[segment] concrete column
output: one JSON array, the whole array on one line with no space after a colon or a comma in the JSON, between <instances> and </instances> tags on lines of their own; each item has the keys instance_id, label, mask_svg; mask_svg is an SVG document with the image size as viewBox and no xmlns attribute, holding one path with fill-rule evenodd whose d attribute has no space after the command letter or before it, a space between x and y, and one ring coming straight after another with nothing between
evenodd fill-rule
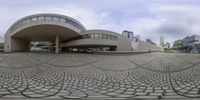
<instances>
[{"instance_id":1,"label":"concrete column","mask_svg":"<svg viewBox=\"0 0 200 100\"><path fill-rule=\"evenodd\" d=\"M59 53L59 47L60 43L59 36L58 33L55 38L55 53Z\"/></svg>"}]
</instances>

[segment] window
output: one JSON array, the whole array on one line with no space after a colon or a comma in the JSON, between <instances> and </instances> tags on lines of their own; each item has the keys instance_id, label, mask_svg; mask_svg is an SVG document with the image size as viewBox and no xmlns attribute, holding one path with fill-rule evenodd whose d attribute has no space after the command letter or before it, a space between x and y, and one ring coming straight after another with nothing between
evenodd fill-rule
<instances>
[{"instance_id":1,"label":"window","mask_svg":"<svg viewBox=\"0 0 200 100\"><path fill-rule=\"evenodd\" d=\"M44 16L40 16L39 18L38 16L38 21L43 20L44 20Z\"/></svg>"},{"instance_id":2,"label":"window","mask_svg":"<svg viewBox=\"0 0 200 100\"><path fill-rule=\"evenodd\" d=\"M26 23L30 23L31 21L31 19L27 19L26 22Z\"/></svg>"},{"instance_id":3,"label":"window","mask_svg":"<svg viewBox=\"0 0 200 100\"><path fill-rule=\"evenodd\" d=\"M21 22L18 23L20 27L22 24L22 22Z\"/></svg>"},{"instance_id":4,"label":"window","mask_svg":"<svg viewBox=\"0 0 200 100\"><path fill-rule=\"evenodd\" d=\"M32 20L33 21L37 21L37 17L33 17Z\"/></svg>"},{"instance_id":5,"label":"window","mask_svg":"<svg viewBox=\"0 0 200 100\"><path fill-rule=\"evenodd\" d=\"M99 35L99 39L102 39L102 34L97 34Z\"/></svg>"},{"instance_id":6,"label":"window","mask_svg":"<svg viewBox=\"0 0 200 100\"><path fill-rule=\"evenodd\" d=\"M98 39L98 34L95 34L95 39Z\"/></svg>"},{"instance_id":7,"label":"window","mask_svg":"<svg viewBox=\"0 0 200 100\"><path fill-rule=\"evenodd\" d=\"M110 36L106 35L106 39L109 39L109 37Z\"/></svg>"},{"instance_id":8,"label":"window","mask_svg":"<svg viewBox=\"0 0 200 100\"><path fill-rule=\"evenodd\" d=\"M45 16L45 20L48 21L52 21L52 16Z\"/></svg>"},{"instance_id":9,"label":"window","mask_svg":"<svg viewBox=\"0 0 200 100\"><path fill-rule=\"evenodd\" d=\"M95 34L90 34L91 38L95 38Z\"/></svg>"},{"instance_id":10,"label":"window","mask_svg":"<svg viewBox=\"0 0 200 100\"><path fill-rule=\"evenodd\" d=\"M106 34L102 34L102 39L106 39Z\"/></svg>"},{"instance_id":11,"label":"window","mask_svg":"<svg viewBox=\"0 0 200 100\"><path fill-rule=\"evenodd\" d=\"M66 20L65 18L64 18L60 18L60 22L64 22L65 24Z\"/></svg>"},{"instance_id":12,"label":"window","mask_svg":"<svg viewBox=\"0 0 200 100\"><path fill-rule=\"evenodd\" d=\"M111 40L111 36L109 34L107 39L110 40Z\"/></svg>"},{"instance_id":13,"label":"window","mask_svg":"<svg viewBox=\"0 0 200 100\"><path fill-rule=\"evenodd\" d=\"M53 20L54 21L59 21L59 17L55 17L54 15Z\"/></svg>"},{"instance_id":14,"label":"window","mask_svg":"<svg viewBox=\"0 0 200 100\"><path fill-rule=\"evenodd\" d=\"M116 42L118 39L117 35L115 38Z\"/></svg>"},{"instance_id":15,"label":"window","mask_svg":"<svg viewBox=\"0 0 200 100\"><path fill-rule=\"evenodd\" d=\"M87 34L86 33L85 38L91 38L91 35Z\"/></svg>"},{"instance_id":16,"label":"window","mask_svg":"<svg viewBox=\"0 0 200 100\"><path fill-rule=\"evenodd\" d=\"M26 20L24 20L23 19L22 24L26 24Z\"/></svg>"},{"instance_id":17,"label":"window","mask_svg":"<svg viewBox=\"0 0 200 100\"><path fill-rule=\"evenodd\" d=\"M111 36L111 40L116 40L114 39L115 37L115 36Z\"/></svg>"}]
</instances>

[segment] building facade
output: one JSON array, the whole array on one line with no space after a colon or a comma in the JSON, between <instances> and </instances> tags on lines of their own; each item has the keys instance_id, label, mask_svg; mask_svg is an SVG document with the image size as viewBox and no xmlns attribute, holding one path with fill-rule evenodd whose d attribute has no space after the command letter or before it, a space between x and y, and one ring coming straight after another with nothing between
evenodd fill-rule
<instances>
[{"instance_id":1,"label":"building facade","mask_svg":"<svg viewBox=\"0 0 200 100\"><path fill-rule=\"evenodd\" d=\"M122 36L127 38L131 41L134 41L134 35L132 31L123 30L125 31L122 32Z\"/></svg>"},{"instance_id":2,"label":"building facade","mask_svg":"<svg viewBox=\"0 0 200 100\"><path fill-rule=\"evenodd\" d=\"M181 40L176 40L174 43L174 47L177 48L179 49L177 50L181 50L183 52L200 52L200 46L199 48L200 42L200 36L198 35L193 35L191 36L187 36Z\"/></svg>"},{"instance_id":3,"label":"building facade","mask_svg":"<svg viewBox=\"0 0 200 100\"><path fill-rule=\"evenodd\" d=\"M41 42L46 42L50 43L53 49L57 54L61 51L115 51L133 51L132 42L134 38L133 32L127 31L123 31L122 35L115 32L110 31L106 30L87 30L81 23L74 19L70 17L62 15L56 14L34 14L36 15L31 15L23 18L15 22L8 30L4 36L5 38L4 40L5 44L4 46L5 52L14 52L29 51L31 43L40 41ZM140 39L139 36L137 41L141 40ZM46 49L46 46L42 46L45 47Z\"/></svg>"}]
</instances>

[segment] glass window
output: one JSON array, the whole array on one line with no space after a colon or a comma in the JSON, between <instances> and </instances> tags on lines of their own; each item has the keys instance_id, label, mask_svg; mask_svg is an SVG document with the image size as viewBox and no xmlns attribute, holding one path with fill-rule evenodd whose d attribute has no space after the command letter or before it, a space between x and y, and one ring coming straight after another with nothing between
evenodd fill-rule
<instances>
[{"instance_id":1,"label":"glass window","mask_svg":"<svg viewBox=\"0 0 200 100\"><path fill-rule=\"evenodd\" d=\"M98 34L95 34L95 39L98 39Z\"/></svg>"},{"instance_id":2,"label":"glass window","mask_svg":"<svg viewBox=\"0 0 200 100\"><path fill-rule=\"evenodd\" d=\"M38 16L38 22L40 20L44 20L44 16L40 16L39 18Z\"/></svg>"},{"instance_id":3,"label":"glass window","mask_svg":"<svg viewBox=\"0 0 200 100\"><path fill-rule=\"evenodd\" d=\"M95 34L90 34L91 38L94 38L95 36Z\"/></svg>"},{"instance_id":4,"label":"glass window","mask_svg":"<svg viewBox=\"0 0 200 100\"><path fill-rule=\"evenodd\" d=\"M26 22L26 23L30 23L31 21L31 19L27 19Z\"/></svg>"},{"instance_id":5,"label":"glass window","mask_svg":"<svg viewBox=\"0 0 200 100\"><path fill-rule=\"evenodd\" d=\"M15 28L19 27L19 26L18 22L15 26Z\"/></svg>"},{"instance_id":6,"label":"glass window","mask_svg":"<svg viewBox=\"0 0 200 100\"><path fill-rule=\"evenodd\" d=\"M108 35L106 33L106 39L108 39Z\"/></svg>"},{"instance_id":7,"label":"glass window","mask_svg":"<svg viewBox=\"0 0 200 100\"><path fill-rule=\"evenodd\" d=\"M91 38L91 35L87 34L86 33L85 38Z\"/></svg>"},{"instance_id":8,"label":"glass window","mask_svg":"<svg viewBox=\"0 0 200 100\"><path fill-rule=\"evenodd\" d=\"M102 34L97 34L99 35L99 39L102 39Z\"/></svg>"},{"instance_id":9,"label":"glass window","mask_svg":"<svg viewBox=\"0 0 200 100\"><path fill-rule=\"evenodd\" d=\"M102 34L102 39L106 39L106 34Z\"/></svg>"},{"instance_id":10,"label":"glass window","mask_svg":"<svg viewBox=\"0 0 200 100\"><path fill-rule=\"evenodd\" d=\"M22 24L22 22L19 22L19 26L23 25Z\"/></svg>"},{"instance_id":11,"label":"glass window","mask_svg":"<svg viewBox=\"0 0 200 100\"><path fill-rule=\"evenodd\" d=\"M52 21L52 16L45 16L45 20L50 21Z\"/></svg>"},{"instance_id":12,"label":"glass window","mask_svg":"<svg viewBox=\"0 0 200 100\"><path fill-rule=\"evenodd\" d=\"M111 40L111 36L109 34L107 37L108 40Z\"/></svg>"},{"instance_id":13,"label":"glass window","mask_svg":"<svg viewBox=\"0 0 200 100\"><path fill-rule=\"evenodd\" d=\"M53 21L59 21L59 17L57 17L53 16Z\"/></svg>"},{"instance_id":14,"label":"glass window","mask_svg":"<svg viewBox=\"0 0 200 100\"><path fill-rule=\"evenodd\" d=\"M22 24L26 24L26 20L24 20L23 19Z\"/></svg>"},{"instance_id":15,"label":"glass window","mask_svg":"<svg viewBox=\"0 0 200 100\"><path fill-rule=\"evenodd\" d=\"M111 35L111 40L114 40L114 36Z\"/></svg>"},{"instance_id":16,"label":"glass window","mask_svg":"<svg viewBox=\"0 0 200 100\"><path fill-rule=\"evenodd\" d=\"M66 22L65 18L60 18L60 22L64 22L65 23Z\"/></svg>"},{"instance_id":17,"label":"glass window","mask_svg":"<svg viewBox=\"0 0 200 100\"><path fill-rule=\"evenodd\" d=\"M115 36L115 40L117 40L117 36Z\"/></svg>"},{"instance_id":18,"label":"glass window","mask_svg":"<svg viewBox=\"0 0 200 100\"><path fill-rule=\"evenodd\" d=\"M12 29L13 30L17 29L16 28L16 25L14 25Z\"/></svg>"},{"instance_id":19,"label":"glass window","mask_svg":"<svg viewBox=\"0 0 200 100\"><path fill-rule=\"evenodd\" d=\"M32 20L33 21L37 21L37 17L33 17Z\"/></svg>"}]
</instances>

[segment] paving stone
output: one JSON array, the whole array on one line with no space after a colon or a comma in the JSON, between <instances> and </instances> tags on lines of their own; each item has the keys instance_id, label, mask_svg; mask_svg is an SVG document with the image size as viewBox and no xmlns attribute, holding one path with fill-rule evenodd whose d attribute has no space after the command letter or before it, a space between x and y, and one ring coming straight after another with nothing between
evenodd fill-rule
<instances>
[{"instance_id":1,"label":"paving stone","mask_svg":"<svg viewBox=\"0 0 200 100\"><path fill-rule=\"evenodd\" d=\"M140 98L156 98L160 99L165 98L180 99L185 98L184 96L193 97L199 96L200 68L198 67L200 64L200 55L188 54L182 54L154 53L150 53L134 55L106 55L86 54L64 53L57 55L49 53L31 53L25 53L0 54L0 84L1 86L0 91L1 95L0 99L5 98L26 99L25 95L31 97L46 97L42 99L64 99L62 98L73 99L85 98L92 99L105 98L105 99ZM183 96L176 94L176 92L180 92ZM2 62L1 58L5 58ZM21 93L25 93L22 96Z\"/></svg>"}]
</instances>

